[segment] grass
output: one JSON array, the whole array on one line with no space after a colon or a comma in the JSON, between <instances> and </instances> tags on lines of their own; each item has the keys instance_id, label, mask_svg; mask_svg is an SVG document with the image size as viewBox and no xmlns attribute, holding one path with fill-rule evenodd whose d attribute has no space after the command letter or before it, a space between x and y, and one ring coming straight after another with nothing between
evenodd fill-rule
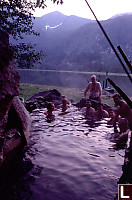
<instances>
[{"instance_id":1,"label":"grass","mask_svg":"<svg viewBox=\"0 0 132 200\"><path fill-rule=\"evenodd\" d=\"M61 94L66 96L70 99L72 99L76 102L80 100L81 97L83 97L83 89L69 88L60 87L52 86L43 85L29 84L22 84L20 85L19 96L24 98L26 100L28 99L36 93L44 91L53 89L57 89Z\"/></svg>"},{"instance_id":2,"label":"grass","mask_svg":"<svg viewBox=\"0 0 132 200\"><path fill-rule=\"evenodd\" d=\"M52 86L43 85L31 84L22 84L20 85L19 96L24 98L25 100L25 101L29 99L31 97L36 93L45 91L47 90L56 89L63 95L67 96L68 99L73 99L75 103L76 102L79 102L83 96L84 90L85 89L73 88L68 88ZM102 103L105 103L110 105L113 106L113 102L112 98L105 96L107 95L102 95Z\"/></svg>"}]
</instances>

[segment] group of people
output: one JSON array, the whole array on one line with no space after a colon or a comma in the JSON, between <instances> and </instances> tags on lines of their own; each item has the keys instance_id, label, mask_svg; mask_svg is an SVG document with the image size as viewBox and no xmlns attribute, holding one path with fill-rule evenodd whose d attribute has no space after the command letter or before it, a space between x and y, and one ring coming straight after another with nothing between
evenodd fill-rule
<instances>
[{"instance_id":1,"label":"group of people","mask_svg":"<svg viewBox=\"0 0 132 200\"><path fill-rule=\"evenodd\" d=\"M84 96L83 99L85 99L85 107L82 108L82 112L86 118L89 117L94 117L94 116L102 118L109 118L111 119L107 122L112 125L113 125L115 132L115 141L120 142L124 142L128 141L130 131L132 131L132 111L128 104L122 100L121 96L118 94L114 94L113 96L113 100L115 104L115 109L111 108L107 111L103 108L103 104L101 103L102 89L100 82L97 81L95 75L91 75L91 82L89 82L84 92ZM47 120L48 121L50 121L54 119L53 111L55 110L55 106L52 102L48 102L50 103L47 103L47 112L45 112ZM62 109L62 113L61 111L60 116L69 112L68 109L70 107L69 105L66 97L62 97L62 104L57 107ZM92 105L93 102L97 104L95 109ZM117 129L116 125L118 121L118 126L119 130L117 134ZM89 99L86 99L87 94L89 91Z\"/></svg>"},{"instance_id":2,"label":"group of people","mask_svg":"<svg viewBox=\"0 0 132 200\"><path fill-rule=\"evenodd\" d=\"M109 117L109 113L105 110L103 109L103 105L99 102L97 103L96 108L96 110L92 105L92 100L90 99L86 99L86 103L85 103L86 105L87 106L82 108L82 112L86 118L89 117L105 118L108 118Z\"/></svg>"},{"instance_id":3,"label":"group of people","mask_svg":"<svg viewBox=\"0 0 132 200\"><path fill-rule=\"evenodd\" d=\"M53 102L48 102L47 105L47 110L44 114L46 115L47 122L49 122L54 121L55 117L53 113L54 109L55 111L55 106ZM59 113L59 115L63 115L69 113L68 109L70 106L68 103L68 101L66 97L64 96L62 99L62 104L58 105L57 108L57 109L61 109L61 113Z\"/></svg>"}]
</instances>

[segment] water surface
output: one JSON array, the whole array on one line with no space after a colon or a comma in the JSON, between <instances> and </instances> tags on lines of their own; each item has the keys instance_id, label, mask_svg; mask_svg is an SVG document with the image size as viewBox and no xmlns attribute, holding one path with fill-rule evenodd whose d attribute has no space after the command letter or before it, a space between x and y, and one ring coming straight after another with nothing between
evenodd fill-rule
<instances>
[{"instance_id":1,"label":"water surface","mask_svg":"<svg viewBox=\"0 0 132 200\"><path fill-rule=\"evenodd\" d=\"M44 113L45 109L36 110L31 114L32 120L32 126L30 140L25 150L25 155L21 164L16 170L13 180L1 190L3 197L11 197L6 199L23 200L98 200L114 200L118 191L117 182L122 173L121 167L124 160L124 150L115 150L113 147L114 143L112 141L113 128L107 125L107 120L96 121L96 122L90 120L86 121L81 113L77 108L71 107L71 113L61 116L57 115L59 111L55 111L56 120L53 122L47 124ZM7 188L10 194L4 192Z\"/></svg>"},{"instance_id":2,"label":"water surface","mask_svg":"<svg viewBox=\"0 0 132 200\"><path fill-rule=\"evenodd\" d=\"M85 89L88 83L87 81L90 81L92 73L93 75L94 73L97 77L97 81L98 79L101 83L102 87L106 85L106 79L108 77L114 81L127 95L132 96L132 85L129 79L126 74L110 73L109 73L107 77L106 77L106 73L100 72L87 72L67 71L47 70L39 70L27 69L21 70L23 69L19 70L22 84L23 83L28 83L46 85L51 85L64 87L73 88L81 88ZM110 82L107 82L107 86L112 87L109 83ZM128 89L129 86L129 91Z\"/></svg>"}]
</instances>

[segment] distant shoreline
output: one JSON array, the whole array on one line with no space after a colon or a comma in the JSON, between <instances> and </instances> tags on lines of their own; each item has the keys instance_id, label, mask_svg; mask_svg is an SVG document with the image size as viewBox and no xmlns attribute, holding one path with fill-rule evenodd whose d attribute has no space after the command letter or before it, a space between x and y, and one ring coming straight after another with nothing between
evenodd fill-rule
<instances>
[{"instance_id":1,"label":"distant shoreline","mask_svg":"<svg viewBox=\"0 0 132 200\"><path fill-rule=\"evenodd\" d=\"M106 75L106 72L94 72L80 71L72 71L58 70L49 70L35 69L18 69L18 71L31 71L42 72L40 71L45 72L52 72L65 73L69 73L84 74L89 74L102 75ZM109 76L122 76L126 77L128 75L124 73L108 73ZM132 74L129 75L132 76Z\"/></svg>"},{"instance_id":2,"label":"distant shoreline","mask_svg":"<svg viewBox=\"0 0 132 200\"><path fill-rule=\"evenodd\" d=\"M73 99L75 103L79 102L82 98L84 93L84 89L78 88L71 88L61 87L46 85L33 84L27 83L21 83L20 85L19 96L22 97L26 100L27 100L33 96L35 94L39 92L47 91L48 90L57 89L61 94L65 96L69 99ZM105 96L107 95L102 95L102 103L106 103L110 105L111 107L113 104L113 99L110 97Z\"/></svg>"}]
</instances>

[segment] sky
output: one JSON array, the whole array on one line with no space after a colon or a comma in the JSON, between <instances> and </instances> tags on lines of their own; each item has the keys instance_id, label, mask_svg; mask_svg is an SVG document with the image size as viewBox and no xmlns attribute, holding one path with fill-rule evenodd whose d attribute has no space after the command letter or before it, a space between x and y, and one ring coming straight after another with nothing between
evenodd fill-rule
<instances>
[{"instance_id":1,"label":"sky","mask_svg":"<svg viewBox=\"0 0 132 200\"><path fill-rule=\"evenodd\" d=\"M61 5L60 5L52 4L54 3L50 0L46 0L46 2L47 8L43 9L37 9L35 13L35 16L39 17L46 14L54 11L58 11L66 15L75 15L81 17L90 19L94 19L93 15L92 14L85 1L86 0L62 0L65 2ZM132 0L87 0L91 7L95 13L95 14L99 20L105 20L110 18L115 15L128 12L132 12Z\"/></svg>"}]
</instances>

